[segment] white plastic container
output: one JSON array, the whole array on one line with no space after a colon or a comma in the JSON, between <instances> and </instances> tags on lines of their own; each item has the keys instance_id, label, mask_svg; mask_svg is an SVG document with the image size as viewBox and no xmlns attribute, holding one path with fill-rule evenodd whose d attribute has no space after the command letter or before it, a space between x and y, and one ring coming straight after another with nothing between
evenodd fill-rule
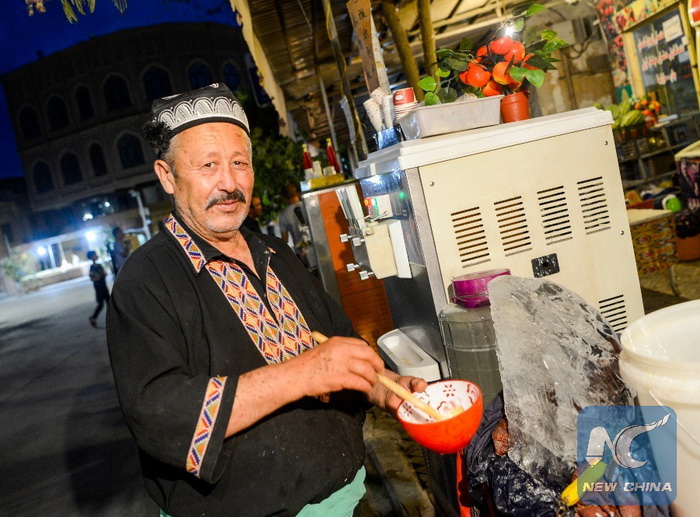
<instances>
[{"instance_id":1,"label":"white plastic container","mask_svg":"<svg viewBox=\"0 0 700 517\"><path fill-rule=\"evenodd\" d=\"M698 514L697 491L697 481L700 471L700 299L665 308L642 317L624 330L621 335L622 352L620 360L620 371L625 382L637 392L640 405L645 406L663 405L671 407L676 413L678 425L677 481L677 498L673 505L674 517L694 517Z\"/></svg>"},{"instance_id":2,"label":"white plastic container","mask_svg":"<svg viewBox=\"0 0 700 517\"><path fill-rule=\"evenodd\" d=\"M399 329L395 329L377 338L377 344L379 349L380 355L391 369L402 376L406 375L420 377L429 382L439 380L441 377L438 363L423 350L418 345Z\"/></svg>"},{"instance_id":3,"label":"white plastic container","mask_svg":"<svg viewBox=\"0 0 700 517\"><path fill-rule=\"evenodd\" d=\"M504 96L502 95L435 105L418 107L397 120L404 134L407 139L417 139L437 135L499 124L500 120L500 101Z\"/></svg>"}]
</instances>

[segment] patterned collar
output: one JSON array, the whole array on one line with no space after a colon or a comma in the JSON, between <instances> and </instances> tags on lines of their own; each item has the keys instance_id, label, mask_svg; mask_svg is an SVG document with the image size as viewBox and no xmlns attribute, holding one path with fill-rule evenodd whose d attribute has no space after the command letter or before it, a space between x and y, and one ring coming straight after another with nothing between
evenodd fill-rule
<instances>
[{"instance_id":1,"label":"patterned collar","mask_svg":"<svg viewBox=\"0 0 700 517\"><path fill-rule=\"evenodd\" d=\"M200 273L207 263L212 260L237 261L226 255L189 228L174 211L165 222L165 227L181 246L183 250L187 255L196 273ZM262 239L246 228L241 226L240 231L248 244L258 270L262 267L263 273L267 262L267 256L276 252L265 244Z\"/></svg>"}]
</instances>

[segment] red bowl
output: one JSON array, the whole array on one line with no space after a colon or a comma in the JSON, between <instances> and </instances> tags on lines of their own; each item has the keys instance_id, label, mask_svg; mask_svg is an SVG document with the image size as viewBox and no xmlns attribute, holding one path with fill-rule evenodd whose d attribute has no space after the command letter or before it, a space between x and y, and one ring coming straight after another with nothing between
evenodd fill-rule
<instances>
[{"instance_id":1,"label":"red bowl","mask_svg":"<svg viewBox=\"0 0 700 517\"><path fill-rule=\"evenodd\" d=\"M476 384L465 380L447 380L431 383L423 394L416 391L415 395L442 413L447 413L450 409L459 405L465 410L451 418L439 421L435 420L405 400L400 404L397 415L398 419L411 437L422 446L435 452L443 454L455 453L468 445L478 428L481 421L483 410L482 391Z\"/></svg>"}]
</instances>

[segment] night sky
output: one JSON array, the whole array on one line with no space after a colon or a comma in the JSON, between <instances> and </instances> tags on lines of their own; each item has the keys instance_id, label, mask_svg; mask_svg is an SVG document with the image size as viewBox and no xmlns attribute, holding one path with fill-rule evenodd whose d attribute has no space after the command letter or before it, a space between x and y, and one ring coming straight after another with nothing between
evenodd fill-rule
<instances>
[{"instance_id":1,"label":"night sky","mask_svg":"<svg viewBox=\"0 0 700 517\"><path fill-rule=\"evenodd\" d=\"M78 23L70 24L64 14L60 0L45 0L47 13L35 13L33 17L28 17L24 0L3 0L0 15L0 75L39 59L40 55L47 56L93 37L107 34L124 29L161 23L189 21L193 22L214 21L236 26L236 19L227 0L130 0L126 11L122 16L110 0L96 0L95 12L84 16L76 13L79 19ZM4 94L0 85L0 178L23 176Z\"/></svg>"}]
</instances>

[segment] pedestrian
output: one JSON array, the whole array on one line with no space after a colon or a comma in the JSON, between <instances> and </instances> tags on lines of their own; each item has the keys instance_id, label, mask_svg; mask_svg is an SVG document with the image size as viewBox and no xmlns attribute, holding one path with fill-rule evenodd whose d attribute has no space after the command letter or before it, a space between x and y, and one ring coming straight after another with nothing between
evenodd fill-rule
<instances>
[{"instance_id":1,"label":"pedestrian","mask_svg":"<svg viewBox=\"0 0 700 517\"><path fill-rule=\"evenodd\" d=\"M351 515L363 493L365 449L362 428L368 401L395 414L400 400L375 380L381 372L413 391L426 389L425 380L400 376L387 370L378 354L355 334L347 316L280 239L243 228L254 183L249 127L244 110L227 87L217 84L154 101L151 120L143 128L157 156L153 169L174 206L165 229L137 249L125 264L114 284L108 317L107 340L118 395L126 421L138 445L146 488L164 515L185 516L340 515ZM317 345L310 334L315 330L332 337L322 345Z\"/></svg>"},{"instance_id":2,"label":"pedestrian","mask_svg":"<svg viewBox=\"0 0 700 517\"><path fill-rule=\"evenodd\" d=\"M293 250L307 268L312 270L316 268L317 264L311 241L310 232L304 206L301 200L299 189L295 184L287 184L283 189L282 196L286 206L279 215L279 226L282 240L288 243L291 236Z\"/></svg>"},{"instance_id":3,"label":"pedestrian","mask_svg":"<svg viewBox=\"0 0 700 517\"><path fill-rule=\"evenodd\" d=\"M131 242L126 237L123 231L120 227L115 227L113 230L114 243L111 252L111 257L114 275L116 276L126 259L129 255L131 246Z\"/></svg>"},{"instance_id":4,"label":"pedestrian","mask_svg":"<svg viewBox=\"0 0 700 517\"><path fill-rule=\"evenodd\" d=\"M253 195L251 199L249 211L246 217L243 222L243 226L244 226L252 231L259 233L263 233L261 229L258 222L263 213L263 207L262 202L260 197Z\"/></svg>"},{"instance_id":5,"label":"pedestrian","mask_svg":"<svg viewBox=\"0 0 700 517\"><path fill-rule=\"evenodd\" d=\"M106 302L109 303L110 296L106 281L106 273L102 265L97 263L98 257L96 252L91 250L87 254L87 258L92 261L89 272L89 277L93 284L95 290L97 305L93 313L89 318L89 322L93 327L97 327L96 321L99 314L102 310Z\"/></svg>"}]
</instances>

